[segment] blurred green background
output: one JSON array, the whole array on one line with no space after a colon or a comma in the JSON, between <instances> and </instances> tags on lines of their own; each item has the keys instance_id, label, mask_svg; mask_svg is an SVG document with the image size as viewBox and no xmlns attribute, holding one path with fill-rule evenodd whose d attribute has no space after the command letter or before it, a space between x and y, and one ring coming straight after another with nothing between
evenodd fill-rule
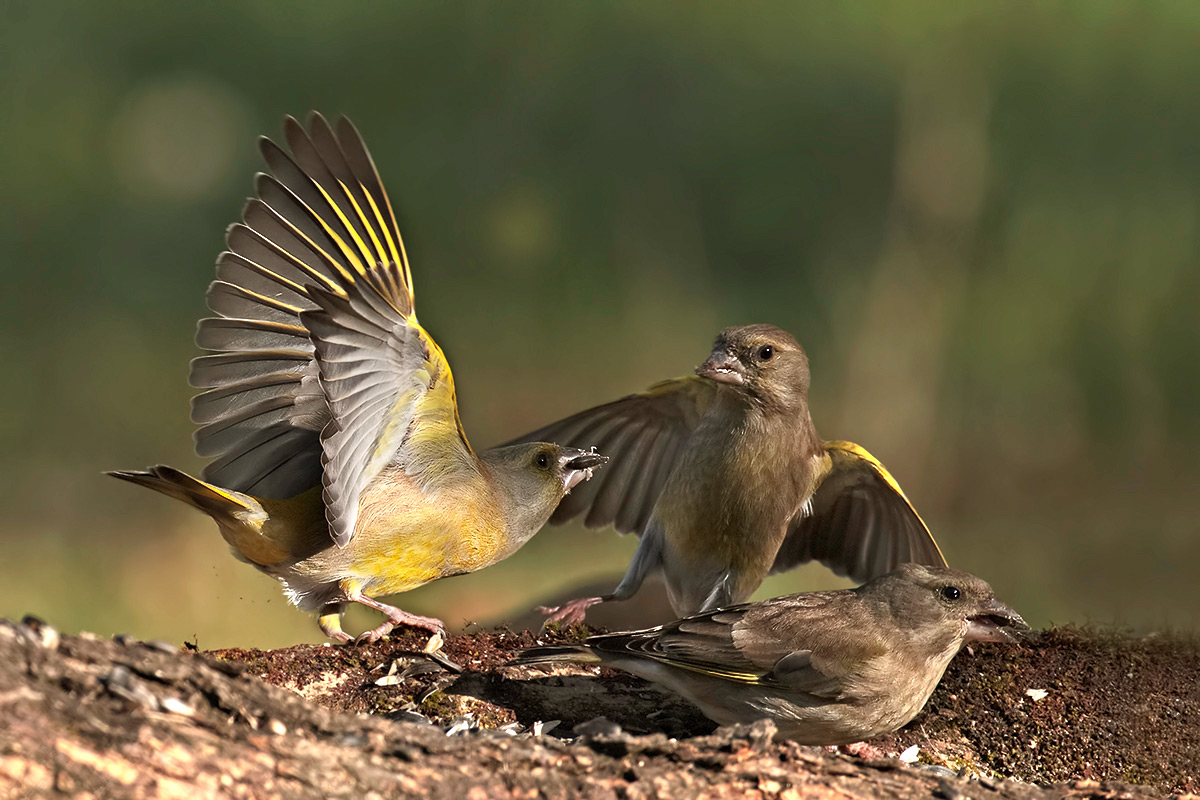
<instances>
[{"instance_id":1,"label":"blurred green background","mask_svg":"<svg viewBox=\"0 0 1200 800\"><path fill-rule=\"evenodd\" d=\"M275 582L232 560L211 522L180 504L100 476L100 470L168 463L194 472L186 372L213 262L260 165L254 138L311 109L351 115L366 137L396 207L414 267L419 314L454 364L465 426L476 446L487 446L574 411L694 368L722 326L766 320L792 331L810 351L813 417L823 436L858 440L891 467L955 564L983 575L1033 623L1100 621L1146 628L1200 628L1200 237L1200 38L1200 5L1193 2L944 4L446 3L367 2L17 3L0 8L0 267L3 271L0 421L0 615L40 614L63 629L198 641L201 647L321 641L312 620L287 605ZM635 545L628 536L550 528L505 564L403 596L401 606L458 624L513 616L586 580L616 579ZM821 568L773 579L761 595L842 584Z\"/></svg>"}]
</instances>

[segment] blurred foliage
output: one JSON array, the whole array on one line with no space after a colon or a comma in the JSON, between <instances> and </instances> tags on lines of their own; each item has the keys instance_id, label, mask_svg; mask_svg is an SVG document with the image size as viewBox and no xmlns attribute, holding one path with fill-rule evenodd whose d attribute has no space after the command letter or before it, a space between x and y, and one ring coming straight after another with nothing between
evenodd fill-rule
<instances>
[{"instance_id":1,"label":"blurred foliage","mask_svg":"<svg viewBox=\"0 0 1200 800\"><path fill-rule=\"evenodd\" d=\"M769 320L797 334L813 361L813 415L824 436L860 441L892 468L956 564L981 574L1034 623L1094 620L1200 628L1195 570L1200 561L1200 238L1199 4L1184 2L810 4L297 2L99 3L8 1L0 11L0 267L3 271L0 424L3 568L0 614L40 613L63 627L176 639L199 635L202 647L320 639L311 621L287 606L275 583L229 558L210 523L182 506L99 476L100 470L162 462L197 471L189 445L187 364L211 266L259 164L253 136L277 133L284 113L348 113L366 136L398 211L414 266L419 313L455 365L465 425L480 446L694 367L724 325ZM401 605L455 622L517 613L580 580L621 572L634 543L627 538L572 529L546 532L505 564L411 593ZM770 582L773 593L835 584L829 573L812 569Z\"/></svg>"}]
</instances>

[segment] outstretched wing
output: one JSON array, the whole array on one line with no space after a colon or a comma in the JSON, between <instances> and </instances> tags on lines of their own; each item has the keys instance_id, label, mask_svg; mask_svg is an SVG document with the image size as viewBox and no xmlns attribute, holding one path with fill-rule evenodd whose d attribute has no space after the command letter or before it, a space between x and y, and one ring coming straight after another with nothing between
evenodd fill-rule
<instances>
[{"instance_id":1,"label":"outstretched wing","mask_svg":"<svg viewBox=\"0 0 1200 800\"><path fill-rule=\"evenodd\" d=\"M272 174L257 177L258 198L248 201L241 224L232 227L209 296L209 305L220 317L201 321L197 342L216 353L193 361L192 384L208 389L193 400L198 454L218 457L203 473L211 483L262 496L287 498L323 481L331 532L341 545L353 534L359 494L384 464L398 462L415 475L431 469L441 453L454 460L472 457L458 420L452 376L442 352L416 321L410 271L392 208L361 137L348 120L339 119L336 134L321 115L312 114L307 131L291 117L284 124L291 155L266 138L260 144Z\"/></svg>"},{"instance_id":2,"label":"outstretched wing","mask_svg":"<svg viewBox=\"0 0 1200 800\"><path fill-rule=\"evenodd\" d=\"M336 543L344 547L354 533L362 490L388 465L400 467L427 488L441 477L474 467L474 458L460 428L451 371L439 348L410 315L403 315L377 274L369 272L346 286L345 295L313 287L312 293L320 308L300 314L315 343L321 386L333 417L322 433L323 494L329 526Z\"/></svg>"},{"instance_id":3,"label":"outstretched wing","mask_svg":"<svg viewBox=\"0 0 1200 800\"><path fill-rule=\"evenodd\" d=\"M546 441L583 449L594 447L612 458L609 465L595 477L577 487L563 499L550 519L551 523L562 523L586 513L584 524L591 529L612 525L622 533L641 533L686 441L710 405L717 390L716 384L697 377L689 376L661 382L640 393L580 412L507 443Z\"/></svg>"},{"instance_id":4,"label":"outstretched wing","mask_svg":"<svg viewBox=\"0 0 1200 800\"><path fill-rule=\"evenodd\" d=\"M863 448L851 442L836 441L824 443L830 458L830 468L811 499L811 513L798 515L793 521L772 567L772 574L785 571L810 560L817 560L839 573L862 583L889 572L901 563L912 562L934 566L945 566L946 562L930 532L895 480L882 464Z\"/></svg>"},{"instance_id":5,"label":"outstretched wing","mask_svg":"<svg viewBox=\"0 0 1200 800\"><path fill-rule=\"evenodd\" d=\"M846 681L865 661L882 653L881 647L860 637L846 637L843 632L856 621L850 618L862 611L854 603L851 591L807 593L715 610L644 631L596 636L587 639L587 645L597 651L653 660L668 666L736 682L780 688L827 698L840 696Z\"/></svg>"}]
</instances>

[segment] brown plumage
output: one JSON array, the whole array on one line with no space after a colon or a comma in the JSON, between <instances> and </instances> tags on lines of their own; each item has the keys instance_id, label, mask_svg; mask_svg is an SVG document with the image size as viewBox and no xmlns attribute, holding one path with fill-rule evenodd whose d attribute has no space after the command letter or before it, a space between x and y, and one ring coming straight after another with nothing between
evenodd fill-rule
<instances>
[{"instance_id":1,"label":"brown plumage","mask_svg":"<svg viewBox=\"0 0 1200 800\"><path fill-rule=\"evenodd\" d=\"M808 411L809 367L805 352L791 335L775 326L759 324L725 329L717 338L709 357L692 376L662 382L645 391L574 415L515 440L549 439L578 447L595 445L614 459L603 475L563 500L550 521L561 522L583 515L587 527L615 526L621 532L636 532L642 540L623 580L610 596L579 599L551 612L550 619L576 623L597 602L631 597L649 572L661 569L676 613L690 614L746 600L768 575L814 559L861 583L908 561L944 567L942 554L925 525L887 470L864 449L850 442L820 440Z\"/></svg>"},{"instance_id":2,"label":"brown plumage","mask_svg":"<svg viewBox=\"0 0 1200 800\"><path fill-rule=\"evenodd\" d=\"M806 744L832 745L852 743L898 729L914 718L928 700L950 661L967 641L1013 641L1012 632L1027 627L1021 617L994 597L991 587L979 578L956 570L907 564L857 589L806 593L720 609L642 631L592 636L582 644L534 648L521 654L514 664L557 662L603 663L664 685L696 704L708 717L721 724L744 723L767 717L776 723L781 736Z\"/></svg>"}]
</instances>

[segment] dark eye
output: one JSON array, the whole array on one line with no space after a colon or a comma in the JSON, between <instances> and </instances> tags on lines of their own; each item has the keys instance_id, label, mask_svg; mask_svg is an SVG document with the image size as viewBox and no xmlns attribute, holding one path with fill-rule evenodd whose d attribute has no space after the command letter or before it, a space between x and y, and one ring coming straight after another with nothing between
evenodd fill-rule
<instances>
[{"instance_id":1,"label":"dark eye","mask_svg":"<svg viewBox=\"0 0 1200 800\"><path fill-rule=\"evenodd\" d=\"M773 357L774 351L772 346L768 345L763 345L758 351L758 357L760 361L768 361Z\"/></svg>"},{"instance_id":2,"label":"dark eye","mask_svg":"<svg viewBox=\"0 0 1200 800\"><path fill-rule=\"evenodd\" d=\"M955 601L959 599L961 595L961 590L957 587L952 585L948 585L941 588L939 594L946 600L951 601Z\"/></svg>"},{"instance_id":3,"label":"dark eye","mask_svg":"<svg viewBox=\"0 0 1200 800\"><path fill-rule=\"evenodd\" d=\"M536 456L535 462L538 467L543 469L548 467L550 462L549 455L543 451Z\"/></svg>"}]
</instances>

